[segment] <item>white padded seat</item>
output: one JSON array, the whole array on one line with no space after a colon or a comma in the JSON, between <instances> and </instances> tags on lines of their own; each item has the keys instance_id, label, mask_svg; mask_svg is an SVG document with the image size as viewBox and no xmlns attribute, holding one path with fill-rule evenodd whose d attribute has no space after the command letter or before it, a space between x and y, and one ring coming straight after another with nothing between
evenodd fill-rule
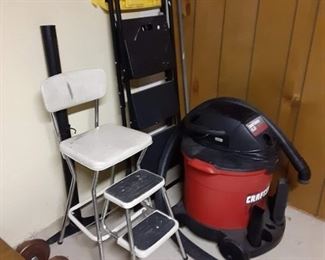
<instances>
[{"instance_id":1,"label":"white padded seat","mask_svg":"<svg viewBox=\"0 0 325 260\"><path fill-rule=\"evenodd\" d=\"M152 143L152 139L150 135L126 127L110 124L105 124L89 131L72 137L59 143L61 152L79 163L95 171L102 171L128 158L146 148Z\"/></svg>"}]
</instances>

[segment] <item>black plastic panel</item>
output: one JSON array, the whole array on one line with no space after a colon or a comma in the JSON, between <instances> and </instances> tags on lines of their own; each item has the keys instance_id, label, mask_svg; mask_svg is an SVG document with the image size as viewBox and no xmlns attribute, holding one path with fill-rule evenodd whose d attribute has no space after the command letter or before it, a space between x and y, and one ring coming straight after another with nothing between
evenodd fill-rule
<instances>
[{"instance_id":1,"label":"black plastic panel","mask_svg":"<svg viewBox=\"0 0 325 260\"><path fill-rule=\"evenodd\" d=\"M124 20L122 22L123 34L125 47L128 56L130 73L131 78L137 78L146 76L163 71L167 70L173 67L172 45L171 43L170 30L167 24L165 15L156 16Z\"/></svg>"},{"instance_id":2,"label":"black plastic panel","mask_svg":"<svg viewBox=\"0 0 325 260\"><path fill-rule=\"evenodd\" d=\"M133 123L136 129L145 129L157 123L167 119L173 116L177 115L179 109L178 102L178 98L176 90L175 82L171 81L159 86L154 87L131 95L132 102L131 103L133 111Z\"/></svg>"}]
</instances>

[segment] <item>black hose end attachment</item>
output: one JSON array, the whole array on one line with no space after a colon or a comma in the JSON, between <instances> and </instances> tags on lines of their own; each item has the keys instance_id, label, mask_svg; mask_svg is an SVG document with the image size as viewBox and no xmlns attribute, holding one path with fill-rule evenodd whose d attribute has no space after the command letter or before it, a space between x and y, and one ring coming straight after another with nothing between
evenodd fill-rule
<instances>
[{"instance_id":1,"label":"black hose end attachment","mask_svg":"<svg viewBox=\"0 0 325 260\"><path fill-rule=\"evenodd\" d=\"M298 181L300 184L304 184L304 185L309 183L311 176L311 172L309 167L308 167L306 168L305 168L300 171L299 170L298 177Z\"/></svg>"}]
</instances>

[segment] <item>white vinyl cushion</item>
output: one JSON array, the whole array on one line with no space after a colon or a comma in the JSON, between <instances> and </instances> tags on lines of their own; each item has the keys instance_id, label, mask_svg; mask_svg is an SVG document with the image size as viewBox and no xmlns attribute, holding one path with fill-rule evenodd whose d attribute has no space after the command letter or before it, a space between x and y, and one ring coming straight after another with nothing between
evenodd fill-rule
<instances>
[{"instance_id":1,"label":"white vinyl cushion","mask_svg":"<svg viewBox=\"0 0 325 260\"><path fill-rule=\"evenodd\" d=\"M61 142L60 147L61 152L77 162L94 171L101 171L110 167L128 158L146 148L152 143L152 139L150 135L144 133L139 131L121 126L110 124L106 124L86 132L75 136Z\"/></svg>"},{"instance_id":2,"label":"white vinyl cushion","mask_svg":"<svg viewBox=\"0 0 325 260\"><path fill-rule=\"evenodd\" d=\"M106 83L105 74L103 70L99 69L88 69L86 70L82 70L63 73L53 76L44 81L41 86L41 90L45 106L48 112L56 112L68 108L103 97L106 93Z\"/></svg>"}]
</instances>

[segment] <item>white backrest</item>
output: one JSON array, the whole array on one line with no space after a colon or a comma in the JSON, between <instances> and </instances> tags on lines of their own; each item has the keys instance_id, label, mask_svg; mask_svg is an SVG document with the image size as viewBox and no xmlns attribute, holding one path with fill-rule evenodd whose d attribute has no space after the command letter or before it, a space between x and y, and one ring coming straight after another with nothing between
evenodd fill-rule
<instances>
[{"instance_id":1,"label":"white backrest","mask_svg":"<svg viewBox=\"0 0 325 260\"><path fill-rule=\"evenodd\" d=\"M68 108L103 97L106 93L106 80L104 71L100 69L88 69L86 70L73 71L71 72L58 74L49 78L42 83L41 88L43 99L46 109L50 112L56 112Z\"/></svg>"}]
</instances>

